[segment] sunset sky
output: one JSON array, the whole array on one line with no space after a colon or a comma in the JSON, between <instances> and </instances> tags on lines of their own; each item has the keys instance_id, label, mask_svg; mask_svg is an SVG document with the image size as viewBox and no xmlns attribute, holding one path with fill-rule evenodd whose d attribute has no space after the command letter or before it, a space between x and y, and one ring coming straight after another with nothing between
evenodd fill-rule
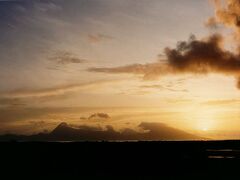
<instances>
[{"instance_id":1,"label":"sunset sky","mask_svg":"<svg viewBox=\"0 0 240 180\"><path fill-rule=\"evenodd\" d=\"M157 122L201 136L215 139L225 139L240 138L240 57L239 53L240 27L240 4L238 0L211 1L207 0L120 0L38 0L34 1L20 0L18 1L0 1L0 134L11 133L30 134L52 129L61 122L78 125L99 126L112 125L117 131L127 127L136 128L142 122ZM109 117L91 119L87 118L96 113L106 113Z\"/></svg>"}]
</instances>

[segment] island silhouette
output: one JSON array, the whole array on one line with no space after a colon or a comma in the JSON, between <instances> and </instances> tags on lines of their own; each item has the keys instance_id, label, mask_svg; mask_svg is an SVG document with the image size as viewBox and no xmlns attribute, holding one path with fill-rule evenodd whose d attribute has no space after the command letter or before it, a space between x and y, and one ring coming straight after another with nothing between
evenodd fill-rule
<instances>
[{"instance_id":1,"label":"island silhouette","mask_svg":"<svg viewBox=\"0 0 240 180\"><path fill-rule=\"evenodd\" d=\"M74 126L69 125L65 122L62 122L55 128L49 133L39 133L31 135L27 135L7 134L0 136L0 141L144 141L173 140L202 140L207 138L200 137L186 132L175 128L170 127L162 123L158 123L142 122L137 126L142 129L142 131L138 131L134 129L128 128L123 129L125 130L119 131L115 130L110 124L105 127L106 128L85 126L86 125Z\"/></svg>"}]
</instances>

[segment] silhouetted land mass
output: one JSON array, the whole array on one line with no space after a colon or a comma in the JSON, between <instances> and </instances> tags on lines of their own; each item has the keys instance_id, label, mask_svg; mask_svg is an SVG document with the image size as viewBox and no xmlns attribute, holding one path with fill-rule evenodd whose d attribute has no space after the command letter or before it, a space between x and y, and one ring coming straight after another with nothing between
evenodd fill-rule
<instances>
[{"instance_id":1,"label":"silhouetted land mass","mask_svg":"<svg viewBox=\"0 0 240 180\"><path fill-rule=\"evenodd\" d=\"M49 133L41 133L33 135L25 136L27 135L19 135L9 134L0 136L0 141L8 141L12 140L19 141L87 141L99 141L104 140L108 141L125 140L199 140L204 138L199 137L175 128L169 127L164 124L160 123L149 123L143 122L138 126L145 132L140 132L133 129L125 129L120 132L116 131L111 125L106 126L106 129L102 129L101 127L91 127L87 126L71 127L66 122L61 123L54 129Z\"/></svg>"},{"instance_id":2,"label":"silhouetted land mass","mask_svg":"<svg viewBox=\"0 0 240 180\"><path fill-rule=\"evenodd\" d=\"M142 124L143 127L149 130L147 134L140 134L134 131L126 130L126 132L121 134L115 131L110 127L106 130L81 128L77 129L70 127L65 123L62 123L48 134L40 134L29 136L6 135L1 136L0 149L1 158L0 161L0 177L9 177L16 176L19 178L26 177L47 179L48 178L69 179L73 177L80 177L83 179L91 179L97 177L107 179L160 179L177 179L181 178L190 179L239 179L240 155L240 141L133 141L114 141L121 137L122 139L132 137L146 140L155 137L155 140L160 138L187 137L196 137L181 131L161 125L154 124L156 129L153 128L153 124ZM100 141L100 139L107 139L112 141ZM68 142L63 140L81 140ZM169 137L169 132L176 134ZM83 141L84 137L91 141ZM157 133L160 128L163 132ZM52 142L55 140L62 140L58 142Z\"/></svg>"}]
</instances>

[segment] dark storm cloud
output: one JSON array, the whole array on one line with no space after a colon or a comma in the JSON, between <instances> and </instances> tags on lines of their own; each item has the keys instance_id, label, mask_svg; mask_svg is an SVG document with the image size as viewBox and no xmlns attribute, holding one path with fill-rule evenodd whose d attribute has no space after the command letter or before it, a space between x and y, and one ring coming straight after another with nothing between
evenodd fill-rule
<instances>
[{"instance_id":1,"label":"dark storm cloud","mask_svg":"<svg viewBox=\"0 0 240 180\"><path fill-rule=\"evenodd\" d=\"M203 74L210 72L216 72L228 74L234 74L238 75L240 68L240 54L234 54L228 51L222 50L222 37L216 34L211 36L206 40L196 40L194 37L190 37L189 41L179 42L175 49L166 48L165 51L167 58L169 66L173 68L177 72L190 72Z\"/></svg>"},{"instance_id":2,"label":"dark storm cloud","mask_svg":"<svg viewBox=\"0 0 240 180\"><path fill-rule=\"evenodd\" d=\"M190 38L189 42L180 42L175 49L166 48L165 52L167 57L169 67L174 69L176 73L193 73L197 74L218 73L233 76L237 78L237 86L239 89L240 63L240 53L233 53L222 48L222 36L216 34L211 36L206 40L199 41L194 38Z\"/></svg>"},{"instance_id":3,"label":"dark storm cloud","mask_svg":"<svg viewBox=\"0 0 240 180\"><path fill-rule=\"evenodd\" d=\"M173 49L169 48L165 48L166 61L162 62L159 61L154 63L142 64L136 64L118 67L110 68L90 68L89 71L97 72L112 73L130 73L143 75L144 79L150 79L169 74L184 74L188 73L195 74L200 74L217 73L234 76L238 79L238 88L240 83L239 79L240 73L240 53L233 53L222 48L222 35L215 34L205 39L201 40L197 40L194 36L191 36L188 41L182 41L177 44L176 48Z\"/></svg>"},{"instance_id":4,"label":"dark storm cloud","mask_svg":"<svg viewBox=\"0 0 240 180\"><path fill-rule=\"evenodd\" d=\"M235 38L233 44L237 46L237 51L229 51L224 49L224 39L223 35L217 34L213 34L204 39L198 40L193 36L190 37L188 41L182 41L177 44L176 48L165 48L165 54L166 58L165 61L158 61L154 63L142 64L132 64L124 66L109 68L91 68L88 70L92 72L115 73L129 73L142 75L146 80L169 74L183 74L187 73L196 74L201 74L216 73L233 76L237 79L237 87L240 88L240 50L239 46L240 32L240 0L226 0L224 4L221 0L214 0L215 8L215 16L208 19L206 25L216 28L218 25L222 25L233 30L234 38Z\"/></svg>"}]
</instances>

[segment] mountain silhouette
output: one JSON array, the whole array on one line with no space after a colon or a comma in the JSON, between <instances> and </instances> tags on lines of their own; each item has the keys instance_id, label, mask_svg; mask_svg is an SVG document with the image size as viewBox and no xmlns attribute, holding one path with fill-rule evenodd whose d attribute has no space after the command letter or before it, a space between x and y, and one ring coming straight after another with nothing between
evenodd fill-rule
<instances>
[{"instance_id":1,"label":"mountain silhouette","mask_svg":"<svg viewBox=\"0 0 240 180\"><path fill-rule=\"evenodd\" d=\"M162 123L155 123L143 122L138 126L144 131L137 131L133 129L127 128L120 132L115 130L112 126L109 125L105 127L107 128L84 126L80 126L76 128L69 125L65 122L62 122L54 129L48 134L44 133L41 133L29 136L25 135L19 135L9 134L0 136L0 141L59 141L100 141L104 140L108 141L127 140L133 140L144 141L155 140L153 141L162 140L196 140L205 139L195 135L185 132L181 130L170 127Z\"/></svg>"},{"instance_id":2,"label":"mountain silhouette","mask_svg":"<svg viewBox=\"0 0 240 180\"><path fill-rule=\"evenodd\" d=\"M74 133L75 133L75 129L71 128L67 123L63 122L59 124L50 134L50 135L55 136L68 136Z\"/></svg>"}]
</instances>

